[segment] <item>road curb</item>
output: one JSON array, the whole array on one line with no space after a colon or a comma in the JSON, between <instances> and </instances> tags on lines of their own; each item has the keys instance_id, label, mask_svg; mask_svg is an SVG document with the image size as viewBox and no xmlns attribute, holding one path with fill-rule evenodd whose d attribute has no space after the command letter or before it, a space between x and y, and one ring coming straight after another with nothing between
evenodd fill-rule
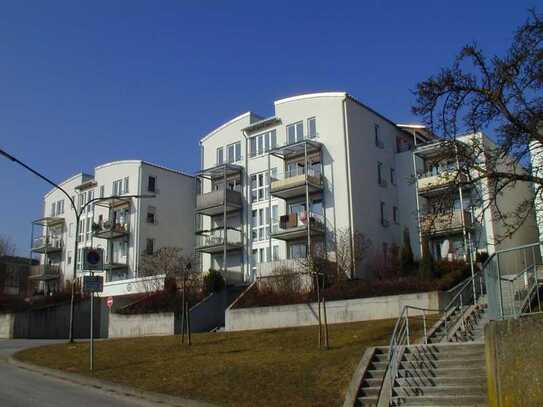
<instances>
[{"instance_id":1,"label":"road curb","mask_svg":"<svg viewBox=\"0 0 543 407\"><path fill-rule=\"evenodd\" d=\"M97 379L74 373L69 373L20 361L13 356L7 358L8 363L19 368L27 370L47 376L92 388L120 395L124 397L131 397L154 403L159 403L167 406L186 407L218 407L217 405L205 402L194 400L180 398L159 393L145 391L134 388Z\"/></svg>"}]
</instances>

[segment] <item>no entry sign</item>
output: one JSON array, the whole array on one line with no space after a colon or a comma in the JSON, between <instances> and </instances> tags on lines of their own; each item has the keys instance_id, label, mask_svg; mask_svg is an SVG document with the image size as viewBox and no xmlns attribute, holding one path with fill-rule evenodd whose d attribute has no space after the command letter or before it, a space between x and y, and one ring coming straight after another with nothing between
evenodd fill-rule
<instances>
[{"instance_id":1,"label":"no entry sign","mask_svg":"<svg viewBox=\"0 0 543 407\"><path fill-rule=\"evenodd\" d=\"M113 304L113 296L112 298L111 296L107 298L106 304L109 309L111 309L111 308Z\"/></svg>"}]
</instances>

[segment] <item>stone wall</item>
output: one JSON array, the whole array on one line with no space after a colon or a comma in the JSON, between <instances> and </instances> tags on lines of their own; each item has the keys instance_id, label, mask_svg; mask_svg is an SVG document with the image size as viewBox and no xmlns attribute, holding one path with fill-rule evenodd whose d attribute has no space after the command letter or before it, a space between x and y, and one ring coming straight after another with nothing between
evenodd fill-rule
<instances>
[{"instance_id":1,"label":"stone wall","mask_svg":"<svg viewBox=\"0 0 543 407\"><path fill-rule=\"evenodd\" d=\"M0 314L0 339L9 339L13 338L14 334L14 330L15 314Z\"/></svg>"},{"instance_id":2,"label":"stone wall","mask_svg":"<svg viewBox=\"0 0 543 407\"><path fill-rule=\"evenodd\" d=\"M514 320L498 321L491 321L485 328L485 344L488 384L488 405L492 407L498 407L521 406L525 407L536 406L543 406L543 342L541 338L543 331L543 315L539 314Z\"/></svg>"},{"instance_id":3,"label":"stone wall","mask_svg":"<svg viewBox=\"0 0 543 407\"><path fill-rule=\"evenodd\" d=\"M368 298L326 302L328 323L340 323L395 318L399 316L404 305L408 305L432 309L438 309L444 306L446 301L445 294L436 291L432 292ZM231 331L291 327L314 325L318 324L318 308L316 303L302 304L245 308L236 308L230 307L226 312L226 330Z\"/></svg>"}]
</instances>

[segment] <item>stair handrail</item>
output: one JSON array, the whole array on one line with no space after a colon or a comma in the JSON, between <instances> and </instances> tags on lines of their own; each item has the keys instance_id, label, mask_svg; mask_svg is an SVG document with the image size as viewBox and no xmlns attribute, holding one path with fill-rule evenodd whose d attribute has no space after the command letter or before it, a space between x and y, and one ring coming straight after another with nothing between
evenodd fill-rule
<instances>
[{"instance_id":1,"label":"stair handrail","mask_svg":"<svg viewBox=\"0 0 543 407\"><path fill-rule=\"evenodd\" d=\"M395 324L389 345L389 352L385 369L378 395L378 401L381 401L385 394L385 384L387 373L389 377L386 395L389 401L392 397L394 384L399 368L400 360L403 354L405 347L410 345L409 332L409 309L422 311L424 335L423 340L424 344L428 344L428 339L426 323L426 312L436 312L444 315L448 315L458 307L461 311L464 306L471 305L475 305L478 300L484 293L484 285L482 282L483 275L481 270L479 270L471 276L467 277L464 281L453 288L461 286L459 290L444 308L436 309L425 308L408 305L404 305L400 314ZM466 292L470 292L476 296L472 296L473 304L469 304L469 297L465 301ZM446 319L440 318L439 324L446 323ZM475 283L479 282L480 289L478 291ZM464 326L464 319L462 319L462 326ZM462 313L460 318L464 318Z\"/></svg>"},{"instance_id":2,"label":"stair handrail","mask_svg":"<svg viewBox=\"0 0 543 407\"><path fill-rule=\"evenodd\" d=\"M505 282L509 284L511 301L511 308L512 312L510 316L517 318L524 313L524 309L528 306L531 312L531 305L532 297L535 291L537 296L539 312L541 309L541 301L538 288L539 286L536 264L531 264L518 273L512 276L509 275L500 277L500 283ZM516 283L516 281L523 280L523 286L519 288ZM517 307L516 297L521 297L518 301L519 306Z\"/></svg>"},{"instance_id":3,"label":"stair handrail","mask_svg":"<svg viewBox=\"0 0 543 407\"><path fill-rule=\"evenodd\" d=\"M422 312L423 328L423 340L426 344L428 340L428 333L426 317L426 312L437 313L441 312L441 309L436 309L420 307L408 305L404 305L400 314L395 323L392 335L389 344L389 351L386 365L378 395L378 400L382 400L384 396L385 382L388 373L389 379L389 385L386 392L389 400L391 400L393 385L396 378L401 358L404 350L406 346L410 346L409 313L410 309Z\"/></svg>"}]
</instances>

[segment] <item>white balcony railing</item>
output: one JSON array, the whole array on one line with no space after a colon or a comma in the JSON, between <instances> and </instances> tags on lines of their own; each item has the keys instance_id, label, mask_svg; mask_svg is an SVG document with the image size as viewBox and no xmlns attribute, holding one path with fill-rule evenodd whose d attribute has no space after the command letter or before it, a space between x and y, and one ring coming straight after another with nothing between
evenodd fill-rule
<instances>
[{"instance_id":1,"label":"white balcony railing","mask_svg":"<svg viewBox=\"0 0 543 407\"><path fill-rule=\"evenodd\" d=\"M49 250L58 250L63 248L63 241L60 237L44 236L41 236L33 238L32 243L32 249L34 250L38 249Z\"/></svg>"}]
</instances>

